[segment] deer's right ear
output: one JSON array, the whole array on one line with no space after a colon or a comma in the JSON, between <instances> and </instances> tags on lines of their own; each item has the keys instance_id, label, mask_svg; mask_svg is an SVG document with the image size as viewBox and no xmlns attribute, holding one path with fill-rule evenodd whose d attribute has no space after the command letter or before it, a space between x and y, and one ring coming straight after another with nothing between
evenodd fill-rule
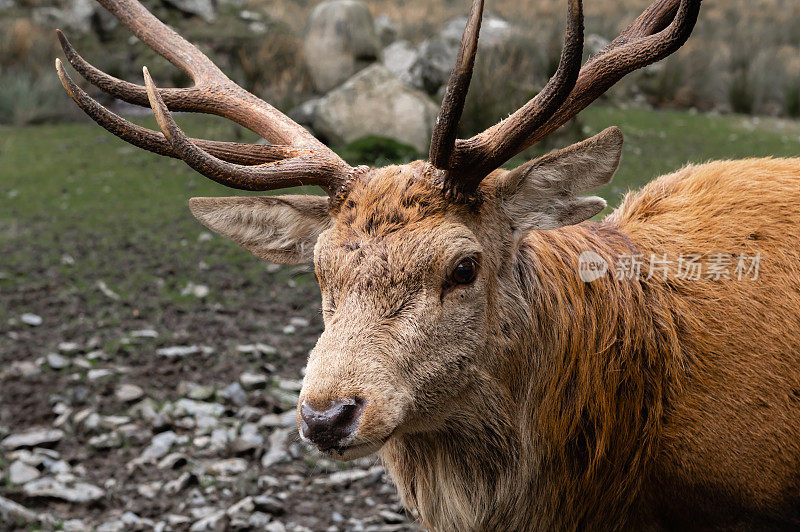
<instances>
[{"instance_id":1,"label":"deer's right ear","mask_svg":"<svg viewBox=\"0 0 800 532\"><path fill-rule=\"evenodd\" d=\"M521 234L537 229L553 229L582 222L598 214L607 206L603 198L580 195L585 192L608 183L619 165L623 143L623 135L617 127L611 127L593 137L564 149L549 154L500 175L495 184L494 194L499 198L501 207Z\"/></svg>"},{"instance_id":2,"label":"deer's right ear","mask_svg":"<svg viewBox=\"0 0 800 532\"><path fill-rule=\"evenodd\" d=\"M296 264L313 261L314 246L320 234L332 225L332 220L329 214L327 197L304 195L248 197L225 197L217 198L205 197L191 198L190 203L191 212L199 221L212 230L231 239L261 259L282 264Z\"/></svg>"}]
</instances>

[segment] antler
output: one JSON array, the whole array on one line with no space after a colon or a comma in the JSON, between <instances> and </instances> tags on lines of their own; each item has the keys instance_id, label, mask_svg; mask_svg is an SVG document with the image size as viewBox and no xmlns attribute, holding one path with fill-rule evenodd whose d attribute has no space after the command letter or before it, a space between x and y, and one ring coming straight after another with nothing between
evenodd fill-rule
<instances>
[{"instance_id":1,"label":"antler","mask_svg":"<svg viewBox=\"0 0 800 532\"><path fill-rule=\"evenodd\" d=\"M445 189L472 196L476 192L481 180L516 154L542 139L566 122L604 93L625 75L662 59L673 53L685 43L692 31L698 17L701 0L656 0L610 44L580 68L583 39L582 0L569 0L569 12L565 43L558 69L540 93L512 115L481 133L468 139L456 139L456 129L462 112L476 52L483 0L474 0L470 17L462 39L460 52L446 91L442 107L434 131L430 154L431 163L441 176Z\"/></svg>"},{"instance_id":2,"label":"antler","mask_svg":"<svg viewBox=\"0 0 800 532\"><path fill-rule=\"evenodd\" d=\"M55 64L61 81L69 95L92 119L113 134L141 148L161 154L182 159L190 166L207 177L230 187L251 190L267 190L299 185L320 185L332 196L341 195L345 183L356 173L364 169L351 167L305 129L265 102L234 83L204 54L160 21L135 0L97 0L113 14L139 39L191 77L195 85L189 88L156 89L146 73L147 87L120 80L97 69L80 56L61 32L57 32L67 58L73 67L90 82L109 94L133 104L153 107L163 134L133 124L113 113L91 98L71 80L58 59ZM266 146L212 141L186 137L171 118L169 110L207 113L225 117L253 131L274 144Z\"/></svg>"}]
</instances>

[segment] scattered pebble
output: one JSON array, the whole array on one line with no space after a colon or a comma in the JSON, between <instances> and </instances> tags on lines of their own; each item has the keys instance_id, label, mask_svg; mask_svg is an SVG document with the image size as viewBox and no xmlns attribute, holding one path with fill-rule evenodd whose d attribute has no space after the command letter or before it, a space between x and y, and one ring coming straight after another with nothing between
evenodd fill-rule
<instances>
[{"instance_id":1,"label":"scattered pebble","mask_svg":"<svg viewBox=\"0 0 800 532\"><path fill-rule=\"evenodd\" d=\"M71 365L71 361L67 358L57 353L49 353L46 357L47 363L49 367L56 370L60 370L65 368Z\"/></svg>"},{"instance_id":2,"label":"scattered pebble","mask_svg":"<svg viewBox=\"0 0 800 532\"><path fill-rule=\"evenodd\" d=\"M210 355L214 353L214 349L208 346L189 345L191 346L177 346L162 348L156 350L157 355L170 358L179 357L183 357L191 355L202 354Z\"/></svg>"},{"instance_id":3,"label":"scattered pebble","mask_svg":"<svg viewBox=\"0 0 800 532\"><path fill-rule=\"evenodd\" d=\"M31 313L25 313L21 315L20 319L24 324L35 327L39 326L43 323L43 319L39 315Z\"/></svg>"},{"instance_id":4,"label":"scattered pebble","mask_svg":"<svg viewBox=\"0 0 800 532\"><path fill-rule=\"evenodd\" d=\"M0 442L0 446L8 450L12 450L22 448L28 448L54 444L59 442L64 436L64 431L57 429L53 429L40 428L36 429L31 429L25 432L10 435Z\"/></svg>"},{"instance_id":5,"label":"scattered pebble","mask_svg":"<svg viewBox=\"0 0 800 532\"><path fill-rule=\"evenodd\" d=\"M205 285L200 284L196 284L189 282L184 289L181 290L181 295L185 296L190 295L201 299L206 297L210 294L210 289Z\"/></svg>"},{"instance_id":6,"label":"scattered pebble","mask_svg":"<svg viewBox=\"0 0 800 532\"><path fill-rule=\"evenodd\" d=\"M12 462L8 469L7 479L10 483L18 485L23 484L40 477L41 473L38 469L19 460Z\"/></svg>"},{"instance_id":7,"label":"scattered pebble","mask_svg":"<svg viewBox=\"0 0 800 532\"><path fill-rule=\"evenodd\" d=\"M118 401L125 403L137 401L144 396L144 392L141 387L131 384L122 384L116 389L115 396Z\"/></svg>"},{"instance_id":8,"label":"scattered pebble","mask_svg":"<svg viewBox=\"0 0 800 532\"><path fill-rule=\"evenodd\" d=\"M63 482L51 477L46 477L27 482L22 489L25 494L30 497L46 497L58 499L74 503L88 503L96 501L105 496L105 491L97 486L83 482L78 481L74 482Z\"/></svg>"}]
</instances>

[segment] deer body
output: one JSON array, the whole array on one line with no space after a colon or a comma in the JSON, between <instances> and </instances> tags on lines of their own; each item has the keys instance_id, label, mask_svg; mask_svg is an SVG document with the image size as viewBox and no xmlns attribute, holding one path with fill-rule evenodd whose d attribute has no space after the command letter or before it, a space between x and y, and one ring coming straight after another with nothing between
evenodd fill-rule
<instances>
[{"instance_id":1,"label":"deer body","mask_svg":"<svg viewBox=\"0 0 800 532\"><path fill-rule=\"evenodd\" d=\"M496 168L570 119L626 74L674 53L690 35L700 10L700 0L656 0L611 43L581 67L583 44L582 1L569 0L565 44L556 73L533 99L503 121L468 139L455 138L476 55L484 0L474 0L434 132L428 161L376 169L352 167L284 114L230 81L209 59L132 0L99 0L136 36L189 75L195 83L191 88L158 89L145 69L145 87L123 82L90 66L59 33L68 60L87 80L120 99L152 108L161 132L149 131L110 112L77 86L56 59L57 72L70 97L100 125L133 145L182 160L206 177L238 189L271 190L300 184L321 186L329 198L306 195L191 199L190 209L201 222L263 259L281 263L314 262L326 327L309 357L297 414L300 437L330 457L345 460L380 453L408 506L434 531L496 530L714 528L797 528L800 516L800 159L723 162L689 167L653 182L600 223L586 222L606 208L603 199L581 194L609 182L620 161L623 138L616 128L508 171ZM614 266L620 256L760 256L763 262L757 279L680 278L673 267L666 277L616 277L612 269L585 283L579 275L579 258L587 250ZM269 145L252 145L188 138L174 121L171 110L224 115L263 136Z\"/></svg>"},{"instance_id":2,"label":"deer body","mask_svg":"<svg viewBox=\"0 0 800 532\"><path fill-rule=\"evenodd\" d=\"M439 433L395 438L380 451L407 504L419 510L423 522L435 530L523 530L585 528L711 528L797 526L800 521L800 336L800 159L716 162L661 177L630 197L603 222L532 233L523 242L493 309L486 358L494 362L478 368L469 392L458 399L465 415ZM762 271L756 281L720 280L680 281L613 279L584 283L576 274L580 252L593 250L610 261L618 255L722 250L763 256ZM504 327L515 329L512 343Z\"/></svg>"}]
</instances>

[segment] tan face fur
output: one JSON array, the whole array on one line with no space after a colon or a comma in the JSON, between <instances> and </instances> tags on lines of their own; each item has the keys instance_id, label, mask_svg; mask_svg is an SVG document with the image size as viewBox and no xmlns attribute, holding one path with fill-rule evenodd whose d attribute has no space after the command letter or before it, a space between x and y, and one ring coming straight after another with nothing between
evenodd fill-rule
<instances>
[{"instance_id":1,"label":"tan face fur","mask_svg":"<svg viewBox=\"0 0 800 532\"><path fill-rule=\"evenodd\" d=\"M264 259L285 263L305 262L313 258L321 293L325 329L309 358L297 415L302 437L308 431L302 412L303 405L319 413L342 400L358 402L350 433L334 445L317 445L332 457L348 460L375 452L390 438L436 430L458 412L458 397L467 387L479 385L483 374L496 372L490 343L503 340L496 294L515 272L509 266L521 239L532 230L551 229L584 221L599 213L606 205L600 198L578 196L584 191L602 185L612 177L620 158L622 135L613 127L593 138L510 171L498 170L482 182L482 201L477 206L446 199L431 176L428 163L419 162L373 170L352 185L345 200L329 209L327 197L303 196L192 199L191 208L200 221ZM453 281L453 270L466 258L478 265L475 280L463 285Z\"/></svg>"}]
</instances>

